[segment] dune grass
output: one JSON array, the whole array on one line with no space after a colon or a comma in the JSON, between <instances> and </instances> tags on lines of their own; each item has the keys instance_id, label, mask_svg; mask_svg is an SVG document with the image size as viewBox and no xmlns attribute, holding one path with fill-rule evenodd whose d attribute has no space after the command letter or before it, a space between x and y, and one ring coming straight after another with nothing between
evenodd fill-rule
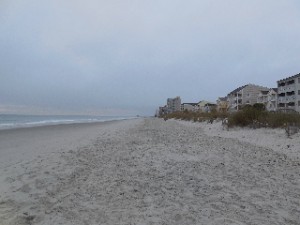
<instances>
[{"instance_id":1,"label":"dune grass","mask_svg":"<svg viewBox=\"0 0 300 225\"><path fill-rule=\"evenodd\" d=\"M163 116L162 117L166 119L171 119L171 118L183 120L196 122L211 121L217 119L224 120L222 119L228 118L228 126L231 127L237 126L242 127L250 126L261 127L268 127L273 128L284 127L288 124L294 124L300 126L300 114L295 112L294 113L274 112L270 112L266 111L264 107L263 108L260 104L256 104L252 106L247 106L243 107L240 111L231 113L225 112L217 112L215 109L210 112L194 112L188 111L171 113Z\"/></svg>"}]
</instances>

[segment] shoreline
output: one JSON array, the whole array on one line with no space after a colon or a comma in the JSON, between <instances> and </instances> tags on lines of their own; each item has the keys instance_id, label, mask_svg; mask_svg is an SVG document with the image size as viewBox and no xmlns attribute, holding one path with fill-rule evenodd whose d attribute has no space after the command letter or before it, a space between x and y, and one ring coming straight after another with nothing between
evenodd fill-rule
<instances>
[{"instance_id":1,"label":"shoreline","mask_svg":"<svg viewBox=\"0 0 300 225\"><path fill-rule=\"evenodd\" d=\"M87 120L79 121L81 120L75 121L68 121L54 122L50 120L51 121L37 122L33 122L28 124L12 125L6 125L2 127L0 125L0 132L2 131L20 129L32 128L41 127L55 126L64 125L68 125L85 124L89 124L100 123L117 121L130 120L134 119L138 119L138 117L130 117L126 118L122 117L117 117L117 118L105 120L96 120L98 119L92 120Z\"/></svg>"},{"instance_id":2,"label":"shoreline","mask_svg":"<svg viewBox=\"0 0 300 225\"><path fill-rule=\"evenodd\" d=\"M118 126L118 124L126 123L126 121L130 123L136 120L135 118L131 120L119 120L99 122L63 124L28 127L0 130L0 169L7 165L16 163L20 161L29 160L39 155L54 153L58 153L62 150L60 149L77 148L81 146L90 144L95 139L104 132L105 128L108 127Z\"/></svg>"}]
</instances>

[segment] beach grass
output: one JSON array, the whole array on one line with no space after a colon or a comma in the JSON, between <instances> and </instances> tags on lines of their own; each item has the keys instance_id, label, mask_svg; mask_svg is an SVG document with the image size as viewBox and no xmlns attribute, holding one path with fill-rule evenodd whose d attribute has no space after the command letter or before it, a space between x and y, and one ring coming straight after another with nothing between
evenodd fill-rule
<instances>
[{"instance_id":1,"label":"beach grass","mask_svg":"<svg viewBox=\"0 0 300 225\"><path fill-rule=\"evenodd\" d=\"M166 119L178 119L187 121L200 122L207 121L209 122L216 119L222 120L228 117L228 127L240 127L253 126L262 127L279 128L283 128L288 125L300 125L300 114L295 112L294 113L278 112L269 112L262 108L256 105L253 106L247 106L236 112L228 113L230 112L220 112L213 110L210 112L194 112L188 111L171 113L163 116Z\"/></svg>"}]
</instances>

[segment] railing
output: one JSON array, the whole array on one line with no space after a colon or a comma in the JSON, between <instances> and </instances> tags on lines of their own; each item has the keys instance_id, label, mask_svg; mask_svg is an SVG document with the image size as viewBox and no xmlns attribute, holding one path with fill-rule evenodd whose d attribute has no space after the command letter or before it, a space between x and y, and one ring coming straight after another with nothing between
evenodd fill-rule
<instances>
[{"instance_id":1,"label":"railing","mask_svg":"<svg viewBox=\"0 0 300 225\"><path fill-rule=\"evenodd\" d=\"M275 97L270 97L269 96L268 101L276 101L278 99Z\"/></svg>"},{"instance_id":2,"label":"railing","mask_svg":"<svg viewBox=\"0 0 300 225\"><path fill-rule=\"evenodd\" d=\"M286 101L286 97L278 97L278 103L285 103Z\"/></svg>"},{"instance_id":3,"label":"railing","mask_svg":"<svg viewBox=\"0 0 300 225\"><path fill-rule=\"evenodd\" d=\"M285 86L283 87L279 87L278 89L278 93L283 92L285 92L286 88Z\"/></svg>"},{"instance_id":4,"label":"railing","mask_svg":"<svg viewBox=\"0 0 300 225\"><path fill-rule=\"evenodd\" d=\"M286 98L288 102L289 101L294 101L296 98L294 94L293 96L289 96Z\"/></svg>"},{"instance_id":5,"label":"railing","mask_svg":"<svg viewBox=\"0 0 300 225\"><path fill-rule=\"evenodd\" d=\"M289 96L281 97L278 98L278 103L284 103L291 102L295 101L296 97L294 94L293 96Z\"/></svg>"}]
</instances>

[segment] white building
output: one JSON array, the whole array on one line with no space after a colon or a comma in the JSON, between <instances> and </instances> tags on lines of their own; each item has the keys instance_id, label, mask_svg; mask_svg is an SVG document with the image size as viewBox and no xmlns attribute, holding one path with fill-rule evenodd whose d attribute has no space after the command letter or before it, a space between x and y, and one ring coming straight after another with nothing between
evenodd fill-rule
<instances>
[{"instance_id":1,"label":"white building","mask_svg":"<svg viewBox=\"0 0 300 225\"><path fill-rule=\"evenodd\" d=\"M181 111L181 98L178 96L174 98L169 98L167 99L167 103L168 113L172 113L174 112Z\"/></svg>"},{"instance_id":2,"label":"white building","mask_svg":"<svg viewBox=\"0 0 300 225\"><path fill-rule=\"evenodd\" d=\"M277 81L278 89L278 106L277 104L278 110L287 111L295 111L300 112L300 73L293 76Z\"/></svg>"},{"instance_id":3,"label":"white building","mask_svg":"<svg viewBox=\"0 0 300 225\"><path fill-rule=\"evenodd\" d=\"M243 86L242 86L234 90L227 95L227 99L229 106L229 111L236 111L240 109L241 109L242 106L247 105L252 105L256 103L259 95L261 92L262 91L269 91L269 88L256 85L252 84L248 84Z\"/></svg>"},{"instance_id":4,"label":"white building","mask_svg":"<svg viewBox=\"0 0 300 225\"><path fill-rule=\"evenodd\" d=\"M277 88L272 88L268 90L270 91L261 91L257 99L257 103L261 103L265 105L267 111L276 111L277 109Z\"/></svg>"},{"instance_id":5,"label":"white building","mask_svg":"<svg viewBox=\"0 0 300 225\"><path fill-rule=\"evenodd\" d=\"M229 104L227 98L228 97L219 97L216 102L217 102L217 110L220 112L227 112L228 110Z\"/></svg>"},{"instance_id":6,"label":"white building","mask_svg":"<svg viewBox=\"0 0 300 225\"><path fill-rule=\"evenodd\" d=\"M211 112L211 110L215 108L216 110L217 106L215 103L214 103L207 101L204 100L200 101L197 105L197 110L201 112Z\"/></svg>"},{"instance_id":7,"label":"white building","mask_svg":"<svg viewBox=\"0 0 300 225\"><path fill-rule=\"evenodd\" d=\"M182 103L181 106L181 111L197 111L197 104L199 103Z\"/></svg>"}]
</instances>

